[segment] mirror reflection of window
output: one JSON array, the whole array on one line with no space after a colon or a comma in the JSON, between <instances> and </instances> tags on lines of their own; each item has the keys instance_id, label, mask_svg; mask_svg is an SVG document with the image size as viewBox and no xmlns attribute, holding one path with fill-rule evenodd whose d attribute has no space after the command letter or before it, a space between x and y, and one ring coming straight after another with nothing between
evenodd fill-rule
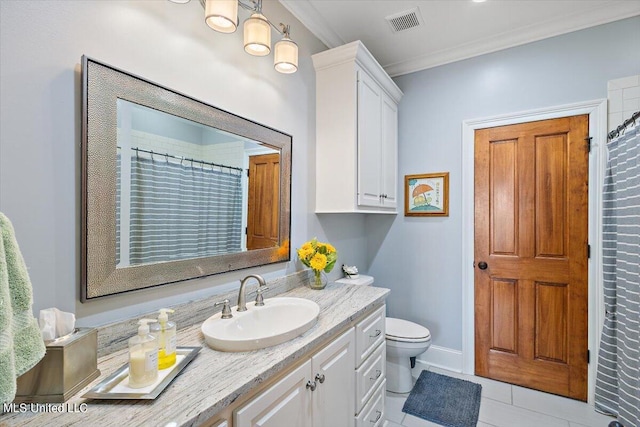
<instances>
[{"instance_id":1,"label":"mirror reflection of window","mask_svg":"<svg viewBox=\"0 0 640 427\"><path fill-rule=\"evenodd\" d=\"M278 243L279 181L279 151L251 140L118 98L117 103L117 135L116 262L118 268L151 263L206 257L274 246Z\"/></svg>"}]
</instances>

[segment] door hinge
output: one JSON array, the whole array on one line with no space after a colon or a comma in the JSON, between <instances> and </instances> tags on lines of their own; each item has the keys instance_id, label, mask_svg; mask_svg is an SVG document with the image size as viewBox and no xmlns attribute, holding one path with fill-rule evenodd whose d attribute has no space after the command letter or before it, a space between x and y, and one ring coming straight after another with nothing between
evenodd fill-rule
<instances>
[{"instance_id":1,"label":"door hinge","mask_svg":"<svg viewBox=\"0 0 640 427\"><path fill-rule=\"evenodd\" d=\"M249 234L248 233L248 227L245 227L245 235Z\"/></svg>"},{"instance_id":2,"label":"door hinge","mask_svg":"<svg viewBox=\"0 0 640 427\"><path fill-rule=\"evenodd\" d=\"M249 177L250 171L250 169L247 169L247 177Z\"/></svg>"},{"instance_id":3,"label":"door hinge","mask_svg":"<svg viewBox=\"0 0 640 427\"><path fill-rule=\"evenodd\" d=\"M587 244L587 258L590 259L591 257L591 249L590 244Z\"/></svg>"},{"instance_id":4,"label":"door hinge","mask_svg":"<svg viewBox=\"0 0 640 427\"><path fill-rule=\"evenodd\" d=\"M590 364L590 350L587 350L587 363Z\"/></svg>"},{"instance_id":5,"label":"door hinge","mask_svg":"<svg viewBox=\"0 0 640 427\"><path fill-rule=\"evenodd\" d=\"M593 137L588 137L586 138L585 139L585 140L587 143L588 152L590 153L591 151L591 145Z\"/></svg>"}]
</instances>

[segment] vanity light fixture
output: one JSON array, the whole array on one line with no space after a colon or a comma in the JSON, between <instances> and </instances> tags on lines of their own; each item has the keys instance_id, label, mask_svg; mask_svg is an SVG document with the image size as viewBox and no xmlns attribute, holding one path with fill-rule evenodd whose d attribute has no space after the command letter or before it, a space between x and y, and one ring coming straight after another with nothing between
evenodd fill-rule
<instances>
[{"instance_id":1,"label":"vanity light fixture","mask_svg":"<svg viewBox=\"0 0 640 427\"><path fill-rule=\"evenodd\" d=\"M282 27L283 38L275 44L274 63L275 69L279 72L287 74L295 73L297 71L298 63L298 47L296 43L291 40L289 35L290 31L289 25L280 24Z\"/></svg>"},{"instance_id":2,"label":"vanity light fixture","mask_svg":"<svg viewBox=\"0 0 640 427\"><path fill-rule=\"evenodd\" d=\"M232 33L236 31L238 23L238 2L235 0L205 0L205 21L208 26L214 30L223 33Z\"/></svg>"},{"instance_id":3,"label":"vanity light fixture","mask_svg":"<svg viewBox=\"0 0 640 427\"><path fill-rule=\"evenodd\" d=\"M244 50L248 53L255 56L265 56L271 54L271 27L284 37L274 45L274 67L278 72L286 74L296 73L298 66L298 45L290 39L290 26L280 23L282 30L277 27L262 14L262 0L199 0L205 11L205 23L214 30L223 33L232 33L236 31L238 24L238 8L240 7L251 12L250 17L244 21ZM175 3L186 3L190 0L169 0Z\"/></svg>"},{"instance_id":4,"label":"vanity light fixture","mask_svg":"<svg viewBox=\"0 0 640 427\"><path fill-rule=\"evenodd\" d=\"M244 23L244 48L247 53L256 56L265 56L269 54L271 50L271 27L268 20L266 18L261 12L261 4L258 2L258 10L249 17Z\"/></svg>"}]
</instances>

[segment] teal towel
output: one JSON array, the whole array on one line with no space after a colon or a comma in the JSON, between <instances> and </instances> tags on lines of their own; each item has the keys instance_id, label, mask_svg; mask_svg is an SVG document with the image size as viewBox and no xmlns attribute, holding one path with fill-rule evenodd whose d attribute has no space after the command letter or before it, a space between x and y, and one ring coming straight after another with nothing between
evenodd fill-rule
<instances>
[{"instance_id":1,"label":"teal towel","mask_svg":"<svg viewBox=\"0 0 640 427\"><path fill-rule=\"evenodd\" d=\"M13 401L16 391L16 383L17 377L28 371L44 357L45 347L36 319L32 316L32 288L24 260L20 252L14 233L13 226L7 217L0 212L0 372L0 403L8 403Z\"/></svg>"}]
</instances>

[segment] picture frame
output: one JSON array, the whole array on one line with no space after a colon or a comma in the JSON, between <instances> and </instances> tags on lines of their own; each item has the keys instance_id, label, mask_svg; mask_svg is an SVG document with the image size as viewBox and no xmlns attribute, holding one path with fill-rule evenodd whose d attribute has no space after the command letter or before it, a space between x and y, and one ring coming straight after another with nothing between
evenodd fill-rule
<instances>
[{"instance_id":1,"label":"picture frame","mask_svg":"<svg viewBox=\"0 0 640 427\"><path fill-rule=\"evenodd\" d=\"M405 202L405 216L449 216L449 172L439 172L424 174L406 175L404 184Z\"/></svg>"}]
</instances>

